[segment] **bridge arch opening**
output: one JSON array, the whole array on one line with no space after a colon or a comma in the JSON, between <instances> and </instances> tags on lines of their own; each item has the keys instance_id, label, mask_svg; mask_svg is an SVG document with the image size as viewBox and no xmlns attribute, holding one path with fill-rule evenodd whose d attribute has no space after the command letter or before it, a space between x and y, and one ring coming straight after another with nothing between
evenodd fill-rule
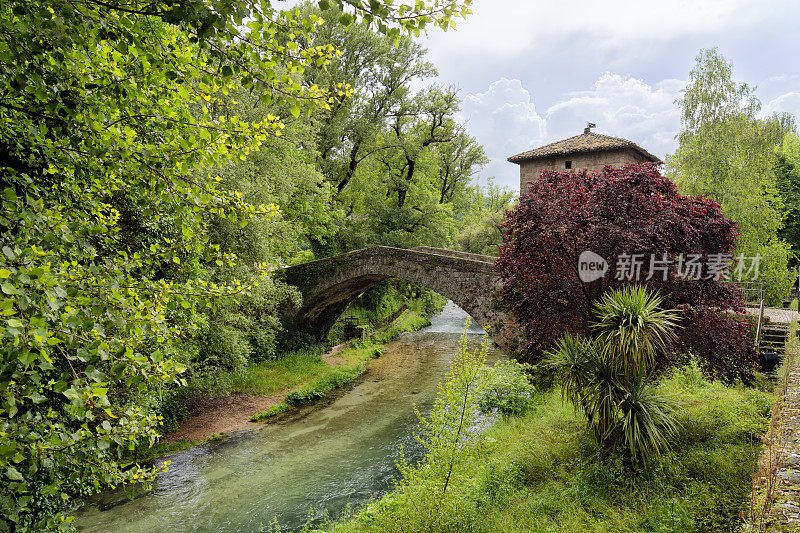
<instances>
[{"instance_id":1,"label":"bridge arch opening","mask_svg":"<svg viewBox=\"0 0 800 533\"><path fill-rule=\"evenodd\" d=\"M512 355L518 341L516 322L501 304L499 279L494 270L494 258L431 248L403 249L378 246L284 269L285 281L299 288L303 295L303 304L292 313L291 322L295 330L302 330L321 340L325 338L332 325L356 297L382 281L393 278L402 279L427 288L443 296L468 313L479 326L487 328L491 337L507 355Z\"/></svg>"},{"instance_id":2,"label":"bridge arch opening","mask_svg":"<svg viewBox=\"0 0 800 533\"><path fill-rule=\"evenodd\" d=\"M343 318L352 317L351 310L355 306L368 312L377 312L379 307L386 304L384 298L391 299L399 297L403 299L411 298L418 306L416 310L434 314L445 313L442 318L433 322L437 332L460 333L464 328L464 323L467 318L471 319L470 333L483 333L484 331L476 319L450 299L434 290L400 278L388 277L376 281L377 276L353 279L348 283L330 287L328 293L321 293L323 303L309 307L306 315L308 322L301 326L308 332L317 331L316 338L321 340L327 337L329 331L338 327L336 322L343 322ZM396 320L404 309L405 305L395 304L392 309L392 313L382 317L385 321L379 325L386 326L391 320ZM426 290L435 295L434 299L425 294ZM444 307L442 311L436 312L437 305Z\"/></svg>"}]
</instances>

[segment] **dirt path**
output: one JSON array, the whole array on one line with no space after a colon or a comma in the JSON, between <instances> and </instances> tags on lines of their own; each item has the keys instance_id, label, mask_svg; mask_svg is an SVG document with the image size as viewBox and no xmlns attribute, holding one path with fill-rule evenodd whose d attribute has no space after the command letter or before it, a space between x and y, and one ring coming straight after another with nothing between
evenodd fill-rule
<instances>
[{"instance_id":1,"label":"dirt path","mask_svg":"<svg viewBox=\"0 0 800 533\"><path fill-rule=\"evenodd\" d=\"M172 443L184 439L195 442L199 442L221 433L228 433L256 429L263 424L250 422L250 418L255 414L265 411L270 407L283 401L288 393L294 389L287 389L275 395L269 396L261 396L236 393L226 396L209 397L205 396L195 397L185 404L189 414L187 418L181 421L177 430L164 435L161 440L166 443ZM335 355L348 345L344 343L335 347L321 357L332 366L339 366L347 363L344 359Z\"/></svg>"},{"instance_id":2,"label":"dirt path","mask_svg":"<svg viewBox=\"0 0 800 533\"><path fill-rule=\"evenodd\" d=\"M180 423L178 430L164 435L161 441L171 443L184 439L199 442L220 433L228 433L258 428L259 424L248 421L250 417L267 409L273 405L281 402L290 391L286 390L277 395L266 397L236 393L228 396L210 397L203 396L194 398L185 405L190 415Z\"/></svg>"}]
</instances>

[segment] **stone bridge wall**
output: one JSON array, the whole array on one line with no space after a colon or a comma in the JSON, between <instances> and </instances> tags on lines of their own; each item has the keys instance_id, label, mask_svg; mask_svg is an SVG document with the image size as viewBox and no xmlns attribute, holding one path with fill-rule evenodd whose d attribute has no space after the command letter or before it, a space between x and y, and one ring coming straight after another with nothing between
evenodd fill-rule
<instances>
[{"instance_id":1,"label":"stone bridge wall","mask_svg":"<svg viewBox=\"0 0 800 533\"><path fill-rule=\"evenodd\" d=\"M488 330L491 337L506 353L511 354L518 345L518 328L510 313L505 310L500 299L501 282L494 270L495 258L491 257L426 247L403 249L380 246L352 252L287 268L284 272L285 281L299 288L303 295L303 305L291 313L295 329L308 331L318 338L322 339L353 298L385 279L400 278L429 288L451 300L471 315L476 322Z\"/></svg>"}]
</instances>

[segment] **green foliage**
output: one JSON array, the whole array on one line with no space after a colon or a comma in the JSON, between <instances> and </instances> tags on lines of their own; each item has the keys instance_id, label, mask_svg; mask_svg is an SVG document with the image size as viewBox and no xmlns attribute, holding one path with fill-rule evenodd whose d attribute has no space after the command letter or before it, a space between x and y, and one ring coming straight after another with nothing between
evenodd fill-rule
<instances>
[{"instance_id":1,"label":"green foliage","mask_svg":"<svg viewBox=\"0 0 800 533\"><path fill-rule=\"evenodd\" d=\"M451 480L467 457L468 443L475 438L473 425L476 420L483 392L483 382L481 378L489 342L486 336L480 351L470 352L467 347L467 333L468 321L457 352L452 360L444 382L440 383L430 415L426 418L415 408L420 424L420 431L414 436L425 448L424 467L420 468L409 464L402 455L397 465L402 477L397 483L395 493L399 496L395 510L403 514L411 530L418 530L428 523L459 523L463 515L453 507L444 507L438 504L446 497ZM418 522L423 516L425 521Z\"/></svg>"},{"instance_id":2,"label":"green foliage","mask_svg":"<svg viewBox=\"0 0 800 533\"><path fill-rule=\"evenodd\" d=\"M615 366L614 370L623 372L627 378L636 375L645 376L652 369L658 354L666 350L667 343L675 340L676 336L673 331L677 326L679 318L675 311L658 309L664 300L656 293L648 290L643 286L629 285L616 290L609 291L603 294L594 311L596 320L591 327L595 338L601 349L603 358L612 362Z\"/></svg>"},{"instance_id":3,"label":"green foliage","mask_svg":"<svg viewBox=\"0 0 800 533\"><path fill-rule=\"evenodd\" d=\"M266 410L251 417L251 421L257 421L272 417L295 408L307 405L324 398L331 392L354 380L366 370L365 361L382 355L382 345L378 342L371 340L366 342L356 341L337 354L351 363L344 366L332 367L326 363L313 375L306 379L304 385L298 390L289 393L284 401Z\"/></svg>"},{"instance_id":4,"label":"green foliage","mask_svg":"<svg viewBox=\"0 0 800 533\"><path fill-rule=\"evenodd\" d=\"M631 460L647 463L669 447L667 439L677 428L672 418L675 408L671 399L658 390L654 383L652 369L657 355L663 351L667 342L675 338L673 330L678 319L674 312L657 309L663 299L643 287L630 286L606 292L596 306L595 313L598 320L590 326L596 336L591 339L583 339L566 334L546 357L549 366L562 374L562 395L583 411L599 443L609 451L614 447L624 445L627 449Z\"/></svg>"},{"instance_id":5,"label":"green foliage","mask_svg":"<svg viewBox=\"0 0 800 533\"><path fill-rule=\"evenodd\" d=\"M207 111L207 98L223 89L223 84L169 80L169 74L199 81L203 76L202 54L186 34L156 20L92 3L46 3L0 7L0 65L3 100L0 109L0 133L2 209L0 239L4 243L2 263L2 398L0 430L0 469L3 473L0 508L5 526L20 531L68 527L65 509L71 501L105 486L152 480L157 470L120 463L120 456L139 442L154 442L160 422L153 411L128 402L129 396L178 380L184 364L185 339L197 328L192 317L208 303L243 290L238 284L208 284L202 265L220 258L207 239L201 214L208 209L247 219L258 211L204 178L200 169L230 156L231 151L255 149L275 127L242 123L232 129L218 128L201 111L198 117L188 106ZM189 144L204 147L187 151Z\"/></svg>"},{"instance_id":6,"label":"green foliage","mask_svg":"<svg viewBox=\"0 0 800 533\"><path fill-rule=\"evenodd\" d=\"M674 439L677 443L647 470L629 462L623 453L603 454L597 442L569 403L563 403L558 393L537 394L532 407L520 417L501 418L485 435L461 449L462 459L446 494L429 490L424 474L334 526L336 532L466 531L485 532L530 532L579 531L638 533L643 531L674 532L738 531L742 514L750 503L751 476L759 456L758 436L767 430L773 397L763 392L706 380L696 366L677 370L663 380L661 387L681 405L676 414L678 425ZM418 504L426 493L428 500L423 506Z\"/></svg>"},{"instance_id":7,"label":"green foliage","mask_svg":"<svg viewBox=\"0 0 800 533\"><path fill-rule=\"evenodd\" d=\"M775 165L775 172L777 180L777 189L783 203L783 213L784 217L783 226L778 232L778 236L789 244L792 249L792 255L789 261L789 267L796 271L798 266L798 254L800 254L800 137L794 133L788 133L778 149L778 156Z\"/></svg>"},{"instance_id":8,"label":"green foliage","mask_svg":"<svg viewBox=\"0 0 800 533\"><path fill-rule=\"evenodd\" d=\"M361 326L366 327L368 334L388 326L385 331L379 331L376 338L386 342L401 332L418 330L430 323L427 317L441 311L446 303L445 298L431 290L406 281L396 279L380 282L352 301L342 316L356 318ZM345 342L343 322L339 321L330 330L326 342L330 347ZM396 315L405 306L416 313ZM388 324L393 317L397 323Z\"/></svg>"},{"instance_id":9,"label":"green foliage","mask_svg":"<svg viewBox=\"0 0 800 533\"><path fill-rule=\"evenodd\" d=\"M211 266L211 276L214 281L225 282L235 279L253 281L258 272L254 265L268 265L272 268L304 259L303 248L309 246L309 239L320 239L329 233L337 215L330 207L333 190L315 168L314 152L306 147L313 146L313 123L308 117L292 118L287 110L274 105L267 105L243 90L229 94L219 116L224 119L232 115L251 122L272 120L279 115L286 126L280 130L281 135L268 137L259 151L218 166L213 172L221 188L239 194L248 203L278 205L281 211L274 216L254 218L244 225L210 214L210 239L225 253L233 254L239 259L236 263L224 262ZM278 309L285 301L298 306L300 297L297 290L276 279L265 279L235 301L220 306L209 318L209 324L200 337L199 354L189 362L192 369L217 368L232 371L241 370L247 365L276 357L277 339L281 329Z\"/></svg>"},{"instance_id":10,"label":"green foliage","mask_svg":"<svg viewBox=\"0 0 800 533\"><path fill-rule=\"evenodd\" d=\"M322 67L337 55L331 46L307 47L319 19L273 8L271 3L193 2L108 2L55 0L5 3L0 6L0 277L0 337L3 341L0 380L0 510L3 528L19 531L69 529L68 507L77 499L102 487L152 480L157 470L122 463L121 457L137 444L155 442L159 420L153 409L137 406L134 401L178 382L188 358L198 351L192 339L204 326L204 314L221 309L206 334L223 346L218 354L204 346L201 355L230 368L241 366L244 352L268 358L272 339L257 332L274 328L267 318L282 287L267 285L267 265L247 262L248 280L262 280L267 286L262 293L241 282L235 269L221 273L214 268L233 265L243 247L220 248L211 235L215 231L229 235L230 224L247 225L251 217L276 218L277 205L254 207L209 171L234 158L246 158L286 127L277 113L258 120L241 120L228 96L242 87L258 92L260 101L293 117L332 105L351 92L343 85L325 88L296 81L306 66ZM470 0L395 6L385 1L337 1L351 11L336 24L367 22L394 40L404 31L416 34L429 25L450 26L454 17L467 15ZM245 310L226 307L234 296L242 298ZM304 219L296 209L286 223Z\"/></svg>"},{"instance_id":11,"label":"green foliage","mask_svg":"<svg viewBox=\"0 0 800 533\"><path fill-rule=\"evenodd\" d=\"M531 365L521 364L514 361L499 361L493 366L484 368L484 374L481 378L483 382L483 394L480 400L479 405L482 412L489 412L496 410L503 415L519 415L527 408L534 392L534 388L525 372Z\"/></svg>"},{"instance_id":12,"label":"green foliage","mask_svg":"<svg viewBox=\"0 0 800 533\"><path fill-rule=\"evenodd\" d=\"M702 51L697 57L696 66L690 73L690 81L680 102L683 114L678 150L667 160L667 173L686 194L707 195L718 201L726 215L738 222L741 234L737 246L737 254L761 257L759 279L765 286L769 304L775 305L781 302L788 292L793 278L787 267L789 257L788 244L778 236L784 217L783 206L774 169L777 157L775 149L794 125L786 116L763 119L757 117L761 105L750 86L733 81L731 65L714 49Z\"/></svg>"},{"instance_id":13,"label":"green foliage","mask_svg":"<svg viewBox=\"0 0 800 533\"><path fill-rule=\"evenodd\" d=\"M294 407L288 403L284 401L277 404L269 408L265 411L254 415L250 418L250 421L255 422L259 421L276 416L284 412L291 410Z\"/></svg>"},{"instance_id":14,"label":"green foliage","mask_svg":"<svg viewBox=\"0 0 800 533\"><path fill-rule=\"evenodd\" d=\"M291 388L299 386L314 379L329 366L322 358L324 347L320 345L314 345L282 354L278 358L249 366L244 370L228 371L217 369L208 369L191 375L186 386L176 390L177 398L185 399L201 395L228 395L234 393L241 393L268 396L274 395Z\"/></svg>"},{"instance_id":15,"label":"green foliage","mask_svg":"<svg viewBox=\"0 0 800 533\"><path fill-rule=\"evenodd\" d=\"M285 402L292 407L307 405L320 399L333 390L351 381L356 377L362 374L366 368L363 363L350 367L339 367L331 368L320 377L310 384L302 388L287 395Z\"/></svg>"},{"instance_id":16,"label":"green foliage","mask_svg":"<svg viewBox=\"0 0 800 533\"><path fill-rule=\"evenodd\" d=\"M159 413L162 418L162 428L164 432L169 432L177 430L180 422L188 416L188 410L178 401L173 397L161 402Z\"/></svg>"},{"instance_id":17,"label":"green foliage","mask_svg":"<svg viewBox=\"0 0 800 533\"><path fill-rule=\"evenodd\" d=\"M335 235L312 238L313 249L318 257L380 244L403 247L420 245L443 246L454 242L455 236L466 224L466 214L474 210L475 188L469 184L475 172L487 162L483 149L454 119L459 105L454 90L435 87L415 91L413 85L436 74L435 67L425 60L425 50L410 38L381 35L362 23L345 27L328 23L314 37L315 46L333 46L343 53L324 69L310 69L305 72L306 82L323 86L345 84L352 88L352 97L317 114L318 130L316 142L318 167L335 191L334 211L346 215L338 219ZM308 3L302 7L304 13L331 21L340 15L335 9L320 13L315 5Z\"/></svg>"},{"instance_id":18,"label":"green foliage","mask_svg":"<svg viewBox=\"0 0 800 533\"><path fill-rule=\"evenodd\" d=\"M504 242L500 226L504 219L505 212L511 205L516 196L514 192L506 188L500 188L490 179L486 190L478 189L474 209L457 238L458 249L471 253L493 256L499 256L499 246Z\"/></svg>"}]
</instances>

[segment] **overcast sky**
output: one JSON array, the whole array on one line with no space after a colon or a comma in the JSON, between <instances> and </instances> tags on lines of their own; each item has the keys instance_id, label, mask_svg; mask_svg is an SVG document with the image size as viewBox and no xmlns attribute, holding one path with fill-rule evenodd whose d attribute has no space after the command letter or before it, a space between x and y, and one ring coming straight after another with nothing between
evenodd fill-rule
<instances>
[{"instance_id":1,"label":"overcast sky","mask_svg":"<svg viewBox=\"0 0 800 533\"><path fill-rule=\"evenodd\" d=\"M440 73L438 83L457 86L462 100L462 120L485 147L492 162L482 173L482 177L495 176L498 183L518 190L518 166L505 161L508 156L582 132L587 120L597 124L597 132L631 139L661 158L674 151L680 123L676 101L701 48L717 47L733 66L735 79L755 85L766 112L787 111L800 117L800 2L784 0L670 0L654 1L604 0L474 0L473 15L459 23L457 31L432 33L423 41Z\"/></svg>"},{"instance_id":2,"label":"overcast sky","mask_svg":"<svg viewBox=\"0 0 800 533\"><path fill-rule=\"evenodd\" d=\"M474 0L472 16L458 22L457 31L433 31L422 40L439 72L437 84L456 86L462 101L462 120L485 148L492 162L481 174L481 182L493 175L499 184L518 190L518 166L505 161L508 156L583 132L586 121L597 123L596 132L631 139L662 159L675 150L680 116L675 103L701 48L717 47L734 68L735 80L755 85L766 112L787 111L800 117L800 1L783 0Z\"/></svg>"}]
</instances>

